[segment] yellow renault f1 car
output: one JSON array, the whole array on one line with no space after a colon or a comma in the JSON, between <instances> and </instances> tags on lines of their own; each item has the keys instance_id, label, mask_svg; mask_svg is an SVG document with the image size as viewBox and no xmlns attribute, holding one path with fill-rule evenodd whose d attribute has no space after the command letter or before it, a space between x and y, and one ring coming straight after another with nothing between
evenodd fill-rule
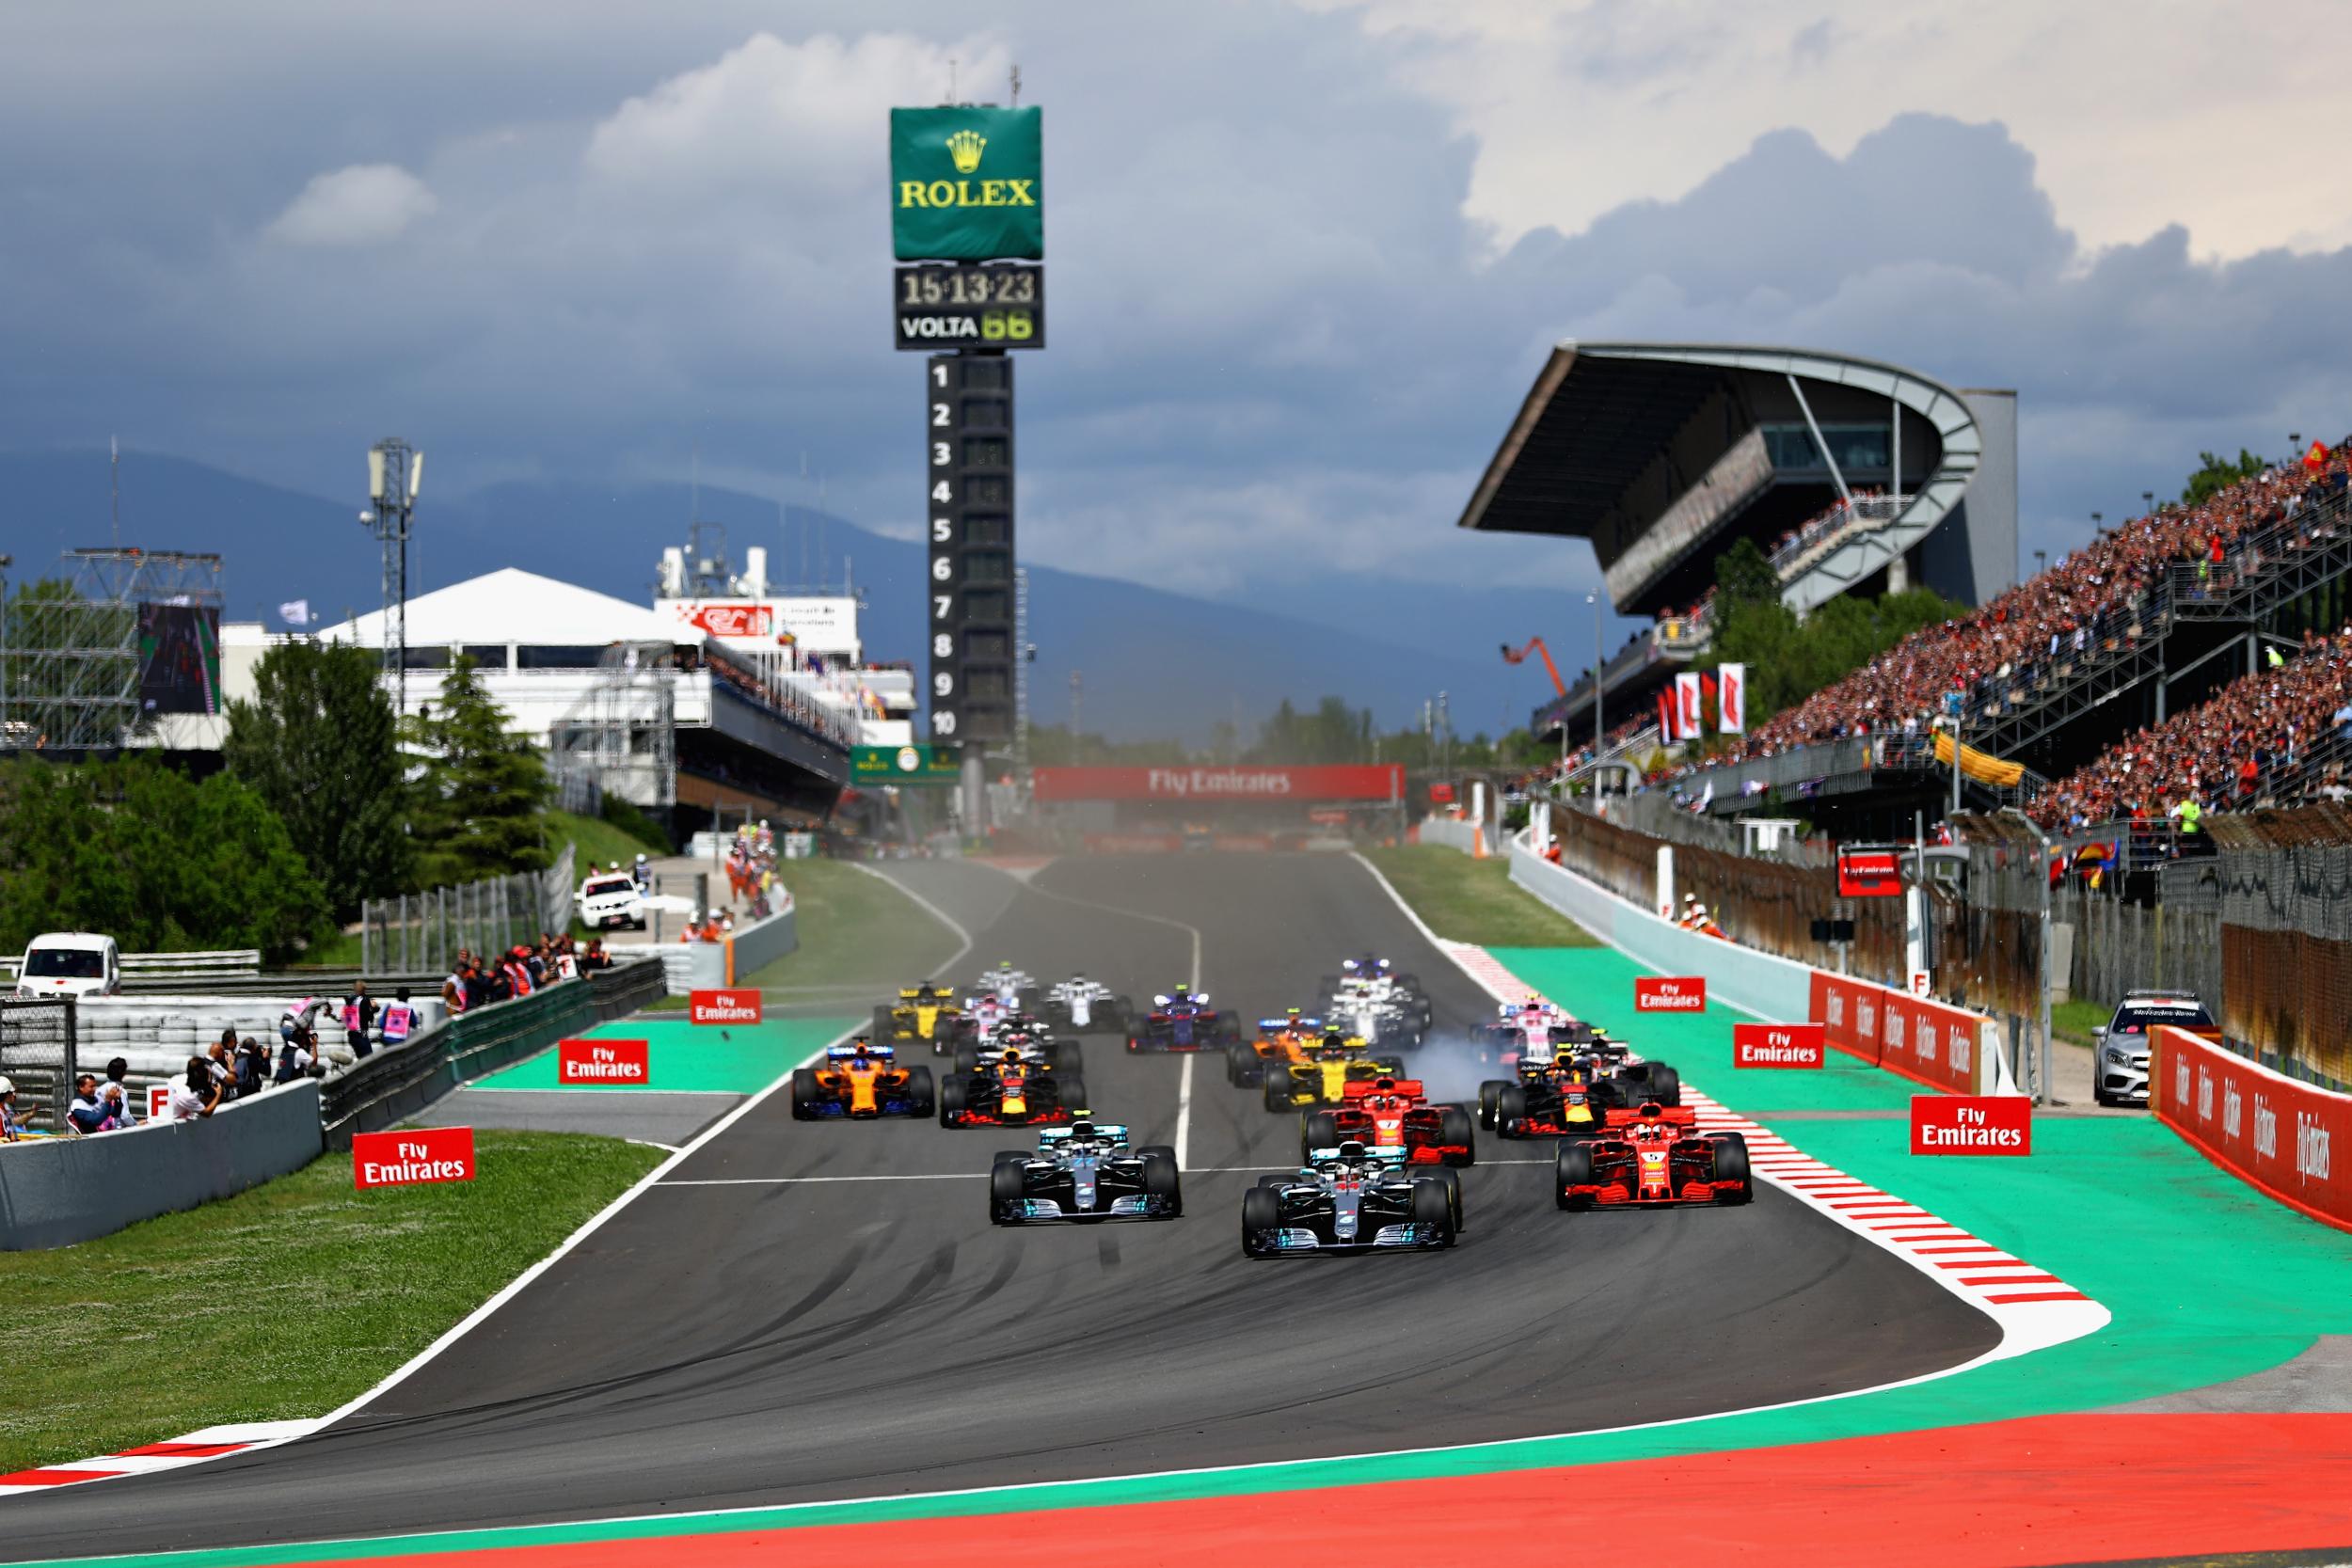
<instances>
[{"instance_id":1,"label":"yellow renault f1 car","mask_svg":"<svg viewBox=\"0 0 2352 1568\"><path fill-rule=\"evenodd\" d=\"M1371 1055L1364 1039L1328 1031L1302 1061L1265 1060L1262 1096L1269 1112L1341 1104L1345 1097L1345 1085L1350 1083L1371 1083L1384 1077L1404 1077L1403 1066L1395 1057L1381 1058Z\"/></svg>"},{"instance_id":2,"label":"yellow renault f1 car","mask_svg":"<svg viewBox=\"0 0 2352 1568\"><path fill-rule=\"evenodd\" d=\"M934 1054L952 1054L959 1046L977 1040L977 1030L950 988L928 982L898 990L897 1004L875 1008L872 1039L896 1046L928 1045Z\"/></svg>"}]
</instances>

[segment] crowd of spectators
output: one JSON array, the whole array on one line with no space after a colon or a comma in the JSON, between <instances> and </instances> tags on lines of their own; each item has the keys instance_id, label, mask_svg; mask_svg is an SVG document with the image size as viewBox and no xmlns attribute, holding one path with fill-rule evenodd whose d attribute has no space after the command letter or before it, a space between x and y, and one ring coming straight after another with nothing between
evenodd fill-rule
<instances>
[{"instance_id":1,"label":"crowd of spectators","mask_svg":"<svg viewBox=\"0 0 2352 1568\"><path fill-rule=\"evenodd\" d=\"M2342 756L2352 736L2352 625L2332 635L2307 634L2299 656L2289 660L2272 650L2267 668L2236 680L2207 701L2156 726L2141 728L2039 796L2029 812L2046 827L2069 830L2112 821L2172 821L2193 831L2202 812L2244 809L2296 786L2343 800ZM2319 776L2307 777L2317 759Z\"/></svg>"},{"instance_id":2,"label":"crowd of spectators","mask_svg":"<svg viewBox=\"0 0 2352 1568\"><path fill-rule=\"evenodd\" d=\"M591 938L583 948L568 934L557 935L543 931L535 942L516 944L503 954L476 955L461 947L442 986L442 1003L453 1018L475 1007L520 997L612 966L601 938Z\"/></svg>"},{"instance_id":3,"label":"crowd of spectators","mask_svg":"<svg viewBox=\"0 0 2352 1568\"><path fill-rule=\"evenodd\" d=\"M2130 521L1966 616L1917 631L1872 662L1756 727L1737 756L1764 757L1814 742L1920 729L1944 710L1947 693L1963 692L1964 713L1981 718L2096 648L2119 646L2153 629L2153 595L2180 568L2196 592L2220 592L2235 575L2261 568L2268 552L2298 550L2333 531L2332 516L2310 509L2345 491L2347 447L2341 444L2323 458L2275 468L2230 486L2198 506L2173 505ZM2309 515L2321 520L2299 528L2296 519Z\"/></svg>"}]
</instances>

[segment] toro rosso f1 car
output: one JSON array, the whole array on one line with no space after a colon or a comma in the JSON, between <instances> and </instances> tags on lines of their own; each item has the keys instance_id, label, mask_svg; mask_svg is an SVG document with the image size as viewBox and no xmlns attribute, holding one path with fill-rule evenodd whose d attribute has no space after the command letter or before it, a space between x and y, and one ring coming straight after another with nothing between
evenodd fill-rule
<instances>
[{"instance_id":1,"label":"toro rosso f1 car","mask_svg":"<svg viewBox=\"0 0 2352 1568\"><path fill-rule=\"evenodd\" d=\"M1086 1087L1078 1078L1043 1069L1036 1062L1023 1059L1018 1052L1008 1052L1003 1059L984 1063L977 1071L953 1074L940 1086L937 1103L941 1126L949 1128L990 1125L1038 1126L1073 1123L1086 1106Z\"/></svg>"},{"instance_id":2,"label":"toro rosso f1 car","mask_svg":"<svg viewBox=\"0 0 2352 1568\"><path fill-rule=\"evenodd\" d=\"M863 1038L830 1048L822 1067L795 1069L791 1084L791 1112L796 1120L930 1116L933 1110L934 1087L930 1069L924 1066L900 1068L890 1046L873 1044Z\"/></svg>"},{"instance_id":3,"label":"toro rosso f1 car","mask_svg":"<svg viewBox=\"0 0 2352 1568\"><path fill-rule=\"evenodd\" d=\"M1333 1109L1310 1111L1302 1117L1302 1150L1354 1141L1375 1149L1403 1148L1407 1165L1468 1166L1475 1163L1475 1150L1470 1117L1459 1105L1431 1105L1420 1080L1382 1077L1370 1083L1351 1082L1343 1085L1341 1103Z\"/></svg>"},{"instance_id":4,"label":"toro rosso f1 car","mask_svg":"<svg viewBox=\"0 0 2352 1568\"><path fill-rule=\"evenodd\" d=\"M1001 1151L994 1158L991 1180L990 1217L994 1224L1009 1225L1058 1221L1177 1218L1183 1211L1179 1172L1173 1148L1162 1145L1131 1148L1126 1126L1080 1120L1041 1133L1037 1152Z\"/></svg>"},{"instance_id":5,"label":"toro rosso f1 car","mask_svg":"<svg viewBox=\"0 0 2352 1568\"><path fill-rule=\"evenodd\" d=\"M1397 1248L1438 1249L1452 1246L1460 1228L1459 1180L1443 1167L1416 1174L1406 1169L1403 1149L1374 1150L1353 1141L1311 1151L1310 1161L1295 1175L1264 1177L1242 1197L1242 1245L1246 1257L1267 1258L1295 1253Z\"/></svg>"},{"instance_id":6,"label":"toro rosso f1 car","mask_svg":"<svg viewBox=\"0 0 2352 1568\"><path fill-rule=\"evenodd\" d=\"M1745 1205L1754 1196L1743 1135L1733 1132L1702 1132L1695 1127L1695 1111L1646 1101L1632 1111L1610 1111L1604 1129L1592 1138L1562 1140L1555 1158L1555 1196L1559 1209L1581 1212L1597 1207L1657 1207L1689 1205Z\"/></svg>"},{"instance_id":7,"label":"toro rosso f1 car","mask_svg":"<svg viewBox=\"0 0 2352 1568\"><path fill-rule=\"evenodd\" d=\"M1207 993L1193 993L1179 986L1171 995L1155 995L1152 1011L1130 1024L1127 1047L1130 1052L1222 1050L1240 1038L1238 1021L1232 1013L1214 1010Z\"/></svg>"}]
</instances>

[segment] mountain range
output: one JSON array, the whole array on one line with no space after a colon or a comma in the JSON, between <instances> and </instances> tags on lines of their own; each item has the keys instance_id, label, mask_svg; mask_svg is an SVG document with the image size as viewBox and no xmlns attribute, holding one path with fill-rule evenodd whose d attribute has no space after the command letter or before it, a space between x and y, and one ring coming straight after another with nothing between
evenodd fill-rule
<instances>
[{"instance_id":1,"label":"mountain range","mask_svg":"<svg viewBox=\"0 0 2352 1568\"><path fill-rule=\"evenodd\" d=\"M1496 647L1550 628L1568 679L1587 662L1566 649L1591 645L1589 610L1565 591L1416 583L1333 568L1304 580L1254 582L1245 598L1206 598L1031 562L1032 717L1039 722L1069 722L1072 674L1082 676L1083 728L1124 740L1175 736L1198 743L1221 721L1248 734L1284 698L1304 707L1335 694L1390 729L1420 723L1424 705L1443 691L1457 733L1496 732L1520 724L1551 689L1538 667L1504 668ZM424 490L416 514L410 594L512 565L645 604L662 547L684 542L690 515L723 527L738 570L747 546L768 546L771 584L801 584L804 559L838 591L846 571L866 606L862 625L870 658L915 657L923 631L923 555L916 542L884 537L841 517L707 485L609 485L535 481L501 483L448 499ZM229 617L280 626L278 605L303 598L327 622L380 604L380 547L358 520L359 503L299 493L176 456L125 451L120 460L120 540L142 547L219 553ZM13 556L12 583L52 575L63 549L105 545L113 538L106 451L0 451L0 549Z\"/></svg>"}]
</instances>

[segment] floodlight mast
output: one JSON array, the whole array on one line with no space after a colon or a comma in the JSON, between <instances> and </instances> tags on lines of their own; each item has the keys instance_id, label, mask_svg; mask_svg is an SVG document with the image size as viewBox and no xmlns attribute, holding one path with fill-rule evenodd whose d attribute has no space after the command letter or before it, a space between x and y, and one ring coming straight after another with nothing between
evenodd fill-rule
<instances>
[{"instance_id":1,"label":"floodlight mast","mask_svg":"<svg viewBox=\"0 0 2352 1568\"><path fill-rule=\"evenodd\" d=\"M361 522L369 526L383 546L383 623L381 626L383 667L392 677L396 718L405 718L405 604L407 586L407 548L415 502L421 484L423 453L397 437L376 443L368 452L370 511L360 514Z\"/></svg>"}]
</instances>

